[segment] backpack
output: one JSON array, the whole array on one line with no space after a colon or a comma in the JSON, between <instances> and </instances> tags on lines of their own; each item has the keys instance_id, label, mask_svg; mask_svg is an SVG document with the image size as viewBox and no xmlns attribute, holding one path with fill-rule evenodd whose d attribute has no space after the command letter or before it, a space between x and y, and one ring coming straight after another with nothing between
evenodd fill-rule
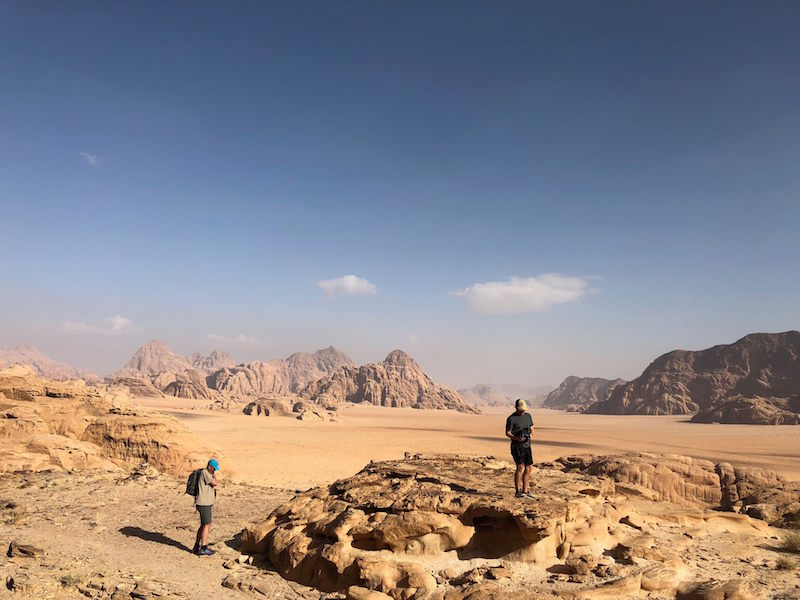
<instances>
[{"instance_id":1,"label":"backpack","mask_svg":"<svg viewBox=\"0 0 800 600\"><path fill-rule=\"evenodd\" d=\"M199 484L200 474L203 469L197 469L191 472L187 480L186 489L185 493L188 495L194 496L196 497L199 492Z\"/></svg>"}]
</instances>

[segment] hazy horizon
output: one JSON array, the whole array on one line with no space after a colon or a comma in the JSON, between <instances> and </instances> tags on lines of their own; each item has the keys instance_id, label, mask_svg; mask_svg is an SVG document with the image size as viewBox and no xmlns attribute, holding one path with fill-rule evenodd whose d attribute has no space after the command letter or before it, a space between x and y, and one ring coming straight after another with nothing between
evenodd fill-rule
<instances>
[{"instance_id":1,"label":"hazy horizon","mask_svg":"<svg viewBox=\"0 0 800 600\"><path fill-rule=\"evenodd\" d=\"M0 348L28 342L58 361L105 375L121 367L139 346L156 337L180 354L226 350L239 362L280 357L334 345L359 364L380 361L395 347L406 351L436 380L458 388L486 382L557 386L567 375L632 379L662 352L731 343L749 333L800 329L800 199L800 85L798 3L589 3L554 4L412 3L293 3L125 5L5 3L0 13L0 211Z\"/></svg>"}]
</instances>

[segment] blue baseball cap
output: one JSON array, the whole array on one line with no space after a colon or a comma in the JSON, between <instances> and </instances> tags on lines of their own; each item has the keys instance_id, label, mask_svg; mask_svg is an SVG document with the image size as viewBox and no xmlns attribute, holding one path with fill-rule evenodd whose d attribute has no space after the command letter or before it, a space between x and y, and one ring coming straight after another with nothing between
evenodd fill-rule
<instances>
[{"instance_id":1,"label":"blue baseball cap","mask_svg":"<svg viewBox=\"0 0 800 600\"><path fill-rule=\"evenodd\" d=\"M210 461L209 459L208 465L212 466L215 470L220 470L219 464L217 460L215 459L211 459Z\"/></svg>"}]
</instances>

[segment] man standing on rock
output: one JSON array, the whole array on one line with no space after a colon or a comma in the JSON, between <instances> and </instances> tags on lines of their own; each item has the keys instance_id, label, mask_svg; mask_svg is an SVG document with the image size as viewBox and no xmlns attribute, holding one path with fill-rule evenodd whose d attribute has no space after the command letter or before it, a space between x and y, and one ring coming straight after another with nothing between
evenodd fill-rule
<instances>
[{"instance_id":1,"label":"man standing on rock","mask_svg":"<svg viewBox=\"0 0 800 600\"><path fill-rule=\"evenodd\" d=\"M531 448L531 437L533 433L533 423L531 415L527 412L527 405L524 399L517 399L515 403L516 410L507 418L505 427L506 435L511 441L511 453L516 465L515 480L515 497L521 497L532 498L529 489L531 474L532 457Z\"/></svg>"},{"instance_id":2,"label":"man standing on rock","mask_svg":"<svg viewBox=\"0 0 800 600\"><path fill-rule=\"evenodd\" d=\"M216 495L216 488L218 483L216 478L215 473L219 468L219 462L215 459L210 459L205 469L200 471L198 479L198 491L195 497L195 506L200 516L200 525L197 532L196 541L193 550L194 553L201 556L208 556L214 554L215 551L208 548L208 538L212 521L212 507L214 503Z\"/></svg>"}]
</instances>

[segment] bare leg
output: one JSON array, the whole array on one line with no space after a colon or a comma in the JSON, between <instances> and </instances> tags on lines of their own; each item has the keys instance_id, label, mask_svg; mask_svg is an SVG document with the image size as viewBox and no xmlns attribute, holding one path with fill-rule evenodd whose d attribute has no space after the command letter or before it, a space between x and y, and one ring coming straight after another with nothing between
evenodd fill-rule
<instances>
[{"instance_id":1,"label":"bare leg","mask_svg":"<svg viewBox=\"0 0 800 600\"><path fill-rule=\"evenodd\" d=\"M523 487L523 473L524 465L518 464L516 465L515 480L515 491L520 492Z\"/></svg>"},{"instance_id":2,"label":"bare leg","mask_svg":"<svg viewBox=\"0 0 800 600\"><path fill-rule=\"evenodd\" d=\"M522 478L523 482L522 489L523 489L523 493L527 493L529 491L531 475L532 473L532 469L531 465L525 465L524 469L524 473Z\"/></svg>"}]
</instances>

